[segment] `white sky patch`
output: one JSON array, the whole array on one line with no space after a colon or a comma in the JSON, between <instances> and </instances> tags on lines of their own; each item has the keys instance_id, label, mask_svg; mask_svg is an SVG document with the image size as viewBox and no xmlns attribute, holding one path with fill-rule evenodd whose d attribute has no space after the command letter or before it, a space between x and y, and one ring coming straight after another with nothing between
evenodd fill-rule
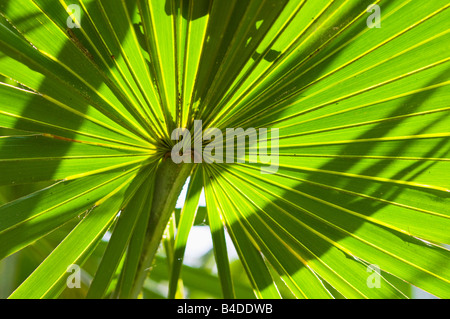
<instances>
[{"instance_id":1,"label":"white sky patch","mask_svg":"<svg viewBox=\"0 0 450 319\"><path fill-rule=\"evenodd\" d=\"M194 226L191 230L187 241L185 254L183 262L187 265L192 266L199 266L200 262L200 258L212 248L212 242L211 235L209 227L205 226ZM231 239L226 232L226 242L230 261L238 258L238 256ZM190 178L188 178L181 192L177 201L176 208L182 208L184 204L186 198L187 190ZM206 202L205 198L204 189L202 189L199 201L199 206L206 206Z\"/></svg>"}]
</instances>

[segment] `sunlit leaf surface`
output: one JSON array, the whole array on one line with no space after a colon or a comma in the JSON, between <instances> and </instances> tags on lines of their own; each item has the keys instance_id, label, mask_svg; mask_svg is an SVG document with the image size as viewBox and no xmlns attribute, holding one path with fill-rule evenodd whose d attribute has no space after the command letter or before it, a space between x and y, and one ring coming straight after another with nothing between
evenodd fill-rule
<instances>
[{"instance_id":1,"label":"sunlit leaf surface","mask_svg":"<svg viewBox=\"0 0 450 319\"><path fill-rule=\"evenodd\" d=\"M411 296L403 281L442 298L450 298L450 209L450 10L448 1L374 0L155 0L4 0L0 2L0 189L0 241L1 270L24 269L6 289L11 298L104 297L168 297L152 293L152 283L169 279L169 298L184 296L183 287L192 292L203 291L213 297L302 298L403 298ZM194 129L194 120L201 121L204 134L213 127L224 134L227 128L255 129L259 134L258 146L247 142L237 146L231 162L204 162L173 164L170 151L177 141L172 135L174 128ZM182 265L189 233L198 223L210 226L217 275ZM71 296L66 285L67 269L72 263L83 267L83 288ZM225 236L230 236L248 279L241 281L230 258ZM183 209L175 211L175 199L188 176L191 180ZM17 261L31 251L37 259L24 268ZM216 135L216 144L204 138L204 151L222 147ZM202 188L206 197L206 209L198 205ZM163 237L166 257L156 251ZM202 143L201 137L192 135L192 143ZM269 150L266 157L260 155L263 145ZM154 259L168 271L151 265ZM186 157L196 160L199 154L193 153ZM278 154L274 147L278 132ZM269 133L261 138L261 129Z\"/></svg>"}]
</instances>

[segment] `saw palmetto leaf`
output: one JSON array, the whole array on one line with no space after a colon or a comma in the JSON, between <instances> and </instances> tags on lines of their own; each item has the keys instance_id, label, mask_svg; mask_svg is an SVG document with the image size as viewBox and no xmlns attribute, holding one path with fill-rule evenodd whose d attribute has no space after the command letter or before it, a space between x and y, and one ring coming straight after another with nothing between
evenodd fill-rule
<instances>
[{"instance_id":1,"label":"saw palmetto leaf","mask_svg":"<svg viewBox=\"0 0 450 319\"><path fill-rule=\"evenodd\" d=\"M94 251L102 251L87 297L136 298L144 288L154 259L168 261L169 297L176 297L187 239L195 220L201 189L205 190L207 223L211 231L218 273L211 282L220 283L223 298L239 296L246 289L234 281L225 238L229 234L256 298L403 298L409 296L399 279L444 299L450 297L449 207L450 182L450 89L450 6L447 1L273 0L72 0L7 0L0 2L0 184L5 191L0 208L0 255L3 259L32 244L40 245L55 229L65 232L60 243L10 296L16 298L57 298L64 289L67 266L86 263ZM188 154L196 163L172 164L170 149L177 143L171 132L176 128L194 129L194 120L201 120L204 134L211 129L225 133L227 128L255 129L260 134L257 145L247 141L237 147L230 163L197 162L198 153ZM175 212L175 202L187 177L191 177L185 207ZM168 257L155 257L164 233ZM30 190L26 196L11 196L17 185ZM204 139L204 150L210 150L221 141ZM103 246L102 239L107 230L112 235ZM195 145L202 136L191 136ZM376 285L369 281L378 274ZM264 157L260 148L270 151Z\"/></svg>"}]
</instances>

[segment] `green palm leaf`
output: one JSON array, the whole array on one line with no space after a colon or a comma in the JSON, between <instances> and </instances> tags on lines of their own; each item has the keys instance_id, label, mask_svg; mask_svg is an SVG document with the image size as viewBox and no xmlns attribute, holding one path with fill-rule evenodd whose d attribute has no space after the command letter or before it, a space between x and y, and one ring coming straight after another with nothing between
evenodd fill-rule
<instances>
[{"instance_id":1,"label":"green palm leaf","mask_svg":"<svg viewBox=\"0 0 450 319\"><path fill-rule=\"evenodd\" d=\"M213 285L220 283L223 296L230 299L247 290L235 280L225 236L229 234L254 293L257 298L403 298L410 295L399 282L404 281L441 298L450 298L449 238L450 148L449 68L450 14L448 1L414 1L194 0L79 0L70 2L46 0L7 1L0 3L0 183L3 187L0 210L0 255L3 259L29 246L51 246L50 253L12 294L10 298L56 298L66 291L67 267L73 263L91 270L92 282L83 296L91 298L113 297L134 298L147 291L154 261L168 263L169 297L174 298L182 282L197 287L190 268L184 273L182 263L189 234L195 222L201 188L205 188L207 221L212 237L219 278L207 274ZM176 142L171 133L176 128L194 129L194 120L202 120L203 134L214 128L224 133L229 128L273 130L255 145L247 141L234 151L248 151L243 155L230 156L234 163L186 163L174 164L169 155ZM191 176L187 200L179 217L175 203L187 178ZM372 3L381 8L381 26L370 26ZM217 152L223 145L216 139L215 144L203 141L205 150L215 146ZM167 249L164 257L157 251L164 235ZM274 152L268 157L261 156L260 149L269 145ZM49 239L57 230L64 233L56 242ZM278 154L274 149L275 128L278 132ZM201 143L201 136L191 136L194 144ZM101 239L108 230L111 239ZM369 280L379 278L374 287Z\"/></svg>"}]
</instances>

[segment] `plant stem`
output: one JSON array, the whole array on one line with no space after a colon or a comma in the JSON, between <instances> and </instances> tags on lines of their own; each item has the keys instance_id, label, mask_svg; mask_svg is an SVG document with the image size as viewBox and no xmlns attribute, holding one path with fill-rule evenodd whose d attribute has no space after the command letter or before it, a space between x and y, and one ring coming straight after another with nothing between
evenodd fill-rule
<instances>
[{"instance_id":1,"label":"plant stem","mask_svg":"<svg viewBox=\"0 0 450 319\"><path fill-rule=\"evenodd\" d=\"M150 267L160 243L166 227L174 210L178 197L185 182L191 173L195 164L184 163L176 164L169 159L160 163L156 174L155 185L152 204L147 231L145 236L143 249L136 276L131 294L132 298L136 298L141 290L146 277L148 268Z\"/></svg>"}]
</instances>

